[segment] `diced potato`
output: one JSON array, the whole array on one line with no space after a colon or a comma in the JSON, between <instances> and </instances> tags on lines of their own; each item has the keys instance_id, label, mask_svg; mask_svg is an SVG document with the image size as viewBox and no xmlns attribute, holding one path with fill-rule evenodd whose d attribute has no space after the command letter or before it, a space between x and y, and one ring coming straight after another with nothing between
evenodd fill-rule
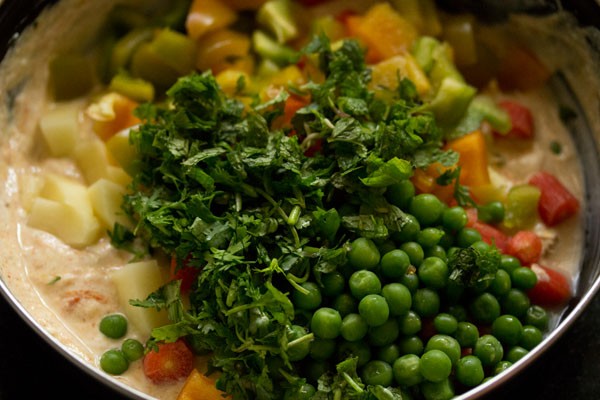
<instances>
[{"instance_id":1,"label":"diced potato","mask_svg":"<svg viewBox=\"0 0 600 400\"><path fill-rule=\"evenodd\" d=\"M21 204L24 210L29 211L33 202L36 197L38 197L44 185L44 179L41 175L29 173L19 175L19 182L18 180L19 190L19 196Z\"/></svg>"},{"instance_id":2,"label":"diced potato","mask_svg":"<svg viewBox=\"0 0 600 400\"><path fill-rule=\"evenodd\" d=\"M106 146L100 139L91 139L77 145L74 151L74 157L88 184L92 184L99 179L109 177L108 172L109 161Z\"/></svg>"},{"instance_id":3,"label":"diced potato","mask_svg":"<svg viewBox=\"0 0 600 400\"><path fill-rule=\"evenodd\" d=\"M132 224L130 220L124 213L121 207L123 196L126 192L125 187L106 179L101 178L88 188L89 197L95 214L106 229L112 229L117 222L122 225L131 228Z\"/></svg>"},{"instance_id":4,"label":"diced potato","mask_svg":"<svg viewBox=\"0 0 600 400\"><path fill-rule=\"evenodd\" d=\"M39 125L42 134L47 144L52 156L57 157L67 156L71 154L76 144L79 134L79 124L80 102L68 102L66 103L57 103L55 107L45 112L43 116L40 118Z\"/></svg>"},{"instance_id":5,"label":"diced potato","mask_svg":"<svg viewBox=\"0 0 600 400\"><path fill-rule=\"evenodd\" d=\"M44 182L40 192L39 196L46 199L51 200L71 206L82 213L93 215L93 212L86 186L85 185L70 178L50 173L44 176Z\"/></svg>"},{"instance_id":6,"label":"diced potato","mask_svg":"<svg viewBox=\"0 0 600 400\"><path fill-rule=\"evenodd\" d=\"M98 239L101 233L99 221L90 213L87 213L70 205L53 200L38 197L33 201L27 222L30 227L44 231L54 235L68 245L79 248L94 244Z\"/></svg>"},{"instance_id":7,"label":"diced potato","mask_svg":"<svg viewBox=\"0 0 600 400\"><path fill-rule=\"evenodd\" d=\"M135 171L133 167L133 162L137 157L137 152L134 145L130 144L129 137L130 129L124 129L107 140L106 145L109 153L116 161L128 174L132 175Z\"/></svg>"},{"instance_id":8,"label":"diced potato","mask_svg":"<svg viewBox=\"0 0 600 400\"><path fill-rule=\"evenodd\" d=\"M112 273L111 277L117 288L120 302L123 310L130 322L136 326L142 332L149 332L154 328L168 323L167 315L165 310L158 311L151 308L136 307L129 304L130 299L144 300L151 293L155 291L165 283L159 266L156 260L143 261L127 264L120 269Z\"/></svg>"},{"instance_id":9,"label":"diced potato","mask_svg":"<svg viewBox=\"0 0 600 400\"><path fill-rule=\"evenodd\" d=\"M123 168L117 166L109 165L107 168L107 175L109 180L123 186L127 186L132 180L130 176L125 172Z\"/></svg>"}]
</instances>

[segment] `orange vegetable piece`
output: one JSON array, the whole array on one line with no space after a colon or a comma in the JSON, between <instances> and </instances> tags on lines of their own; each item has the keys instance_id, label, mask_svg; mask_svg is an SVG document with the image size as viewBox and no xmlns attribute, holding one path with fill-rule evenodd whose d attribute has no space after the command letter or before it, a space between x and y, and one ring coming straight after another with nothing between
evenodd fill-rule
<instances>
[{"instance_id":1,"label":"orange vegetable piece","mask_svg":"<svg viewBox=\"0 0 600 400\"><path fill-rule=\"evenodd\" d=\"M231 399L230 395L225 397L225 393L217 389L215 385L215 380L211 377L206 376L195 369L193 369L186 381L182 389L177 398L177 400L212 400Z\"/></svg>"},{"instance_id":2,"label":"orange vegetable piece","mask_svg":"<svg viewBox=\"0 0 600 400\"><path fill-rule=\"evenodd\" d=\"M396 55L403 54L410 50L411 45L417 37L417 30L409 21L404 18L387 3L378 3L369 9L366 14L362 17L351 16L346 19L346 23L349 34L357 38L361 41L368 47L369 51L373 51L380 56L378 61L392 57Z\"/></svg>"},{"instance_id":3,"label":"orange vegetable piece","mask_svg":"<svg viewBox=\"0 0 600 400\"><path fill-rule=\"evenodd\" d=\"M243 59L248 56L251 44L249 36L229 29L222 29L208 33L199 39L197 43L197 51L196 66L201 72L210 69L215 75L227 68L228 65L232 65L237 60Z\"/></svg>"},{"instance_id":4,"label":"orange vegetable piece","mask_svg":"<svg viewBox=\"0 0 600 400\"><path fill-rule=\"evenodd\" d=\"M196 40L208 32L220 29L228 26L234 22L237 18L237 14L230 7L219 0L194 0L191 6L186 19L185 25L188 36Z\"/></svg>"},{"instance_id":5,"label":"orange vegetable piece","mask_svg":"<svg viewBox=\"0 0 600 400\"><path fill-rule=\"evenodd\" d=\"M415 187L416 191L419 193L431 193L437 196L443 202L448 203L453 199L454 189L454 184L444 186L437 184L436 179L447 169L438 163L434 163L425 170L421 169L416 169L411 179L411 181Z\"/></svg>"},{"instance_id":6,"label":"orange vegetable piece","mask_svg":"<svg viewBox=\"0 0 600 400\"><path fill-rule=\"evenodd\" d=\"M143 369L144 373L153 383L158 384L172 382L187 377L193 369L194 355L185 342L181 338L175 342L170 343L158 342L158 351L152 350L145 355L143 361Z\"/></svg>"},{"instance_id":7,"label":"orange vegetable piece","mask_svg":"<svg viewBox=\"0 0 600 400\"><path fill-rule=\"evenodd\" d=\"M451 141L444 148L456 151L460 156L458 164L461 168L460 183L467 186L471 186L475 187L490 184L490 179L488 169L488 164L487 151L484 134L481 131L477 130L473 132Z\"/></svg>"},{"instance_id":8,"label":"orange vegetable piece","mask_svg":"<svg viewBox=\"0 0 600 400\"><path fill-rule=\"evenodd\" d=\"M105 142L120 131L127 128L138 124L141 122L137 117L133 115L133 111L137 108L138 103L122 95L115 93L110 93L97 103L99 106L96 111L88 112L94 121L93 126L94 132Z\"/></svg>"},{"instance_id":9,"label":"orange vegetable piece","mask_svg":"<svg viewBox=\"0 0 600 400\"><path fill-rule=\"evenodd\" d=\"M305 97L294 94L290 94L285 103L284 110L284 114L273 121L273 128L276 129L291 126L291 121L297 111L304 107L310 103L309 97Z\"/></svg>"}]
</instances>

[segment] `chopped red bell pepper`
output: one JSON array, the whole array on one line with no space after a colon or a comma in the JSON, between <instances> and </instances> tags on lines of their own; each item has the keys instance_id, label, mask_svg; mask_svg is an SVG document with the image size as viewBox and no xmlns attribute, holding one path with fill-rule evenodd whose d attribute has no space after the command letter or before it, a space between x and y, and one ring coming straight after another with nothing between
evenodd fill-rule
<instances>
[{"instance_id":1,"label":"chopped red bell pepper","mask_svg":"<svg viewBox=\"0 0 600 400\"><path fill-rule=\"evenodd\" d=\"M537 264L533 264L531 268L536 274L538 279L537 283L532 289L528 291L528 295L533 304L536 304L542 306L556 306L564 304L571 296L571 288L566 276L558 271Z\"/></svg>"},{"instance_id":2,"label":"chopped red bell pepper","mask_svg":"<svg viewBox=\"0 0 600 400\"><path fill-rule=\"evenodd\" d=\"M507 137L525 139L530 139L534 137L534 124L531 112L527 107L517 102L509 100L498 102L498 105L508 113L511 119L512 127L510 131L505 136Z\"/></svg>"},{"instance_id":3,"label":"chopped red bell pepper","mask_svg":"<svg viewBox=\"0 0 600 400\"><path fill-rule=\"evenodd\" d=\"M538 235L531 231L522 230L518 232L509 239L506 250L506 253L519 259L523 265L530 265L539 261L543 248L542 242Z\"/></svg>"},{"instance_id":4,"label":"chopped red bell pepper","mask_svg":"<svg viewBox=\"0 0 600 400\"><path fill-rule=\"evenodd\" d=\"M579 202L575 196L553 175L547 172L541 171L532 176L529 181L530 184L536 186L540 189L541 195L538 204L538 212L542 220L546 225L551 226L556 225L577 213L579 209Z\"/></svg>"},{"instance_id":5,"label":"chopped red bell pepper","mask_svg":"<svg viewBox=\"0 0 600 400\"><path fill-rule=\"evenodd\" d=\"M507 251L510 239L505 233L491 225L479 221L475 221L471 226L481 234L483 241L491 245L495 245L503 254Z\"/></svg>"},{"instance_id":6,"label":"chopped red bell pepper","mask_svg":"<svg viewBox=\"0 0 600 400\"><path fill-rule=\"evenodd\" d=\"M193 266L187 265L187 258L184 262L184 265L178 269L177 266L177 260L174 256L171 260L170 273L172 280L181 280L180 290L183 294L189 292L199 273L200 269Z\"/></svg>"}]
</instances>

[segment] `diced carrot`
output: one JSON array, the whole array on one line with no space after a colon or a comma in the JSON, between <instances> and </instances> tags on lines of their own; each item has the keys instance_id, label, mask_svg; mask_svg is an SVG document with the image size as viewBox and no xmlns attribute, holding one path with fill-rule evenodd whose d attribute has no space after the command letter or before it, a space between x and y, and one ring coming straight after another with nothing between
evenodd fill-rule
<instances>
[{"instance_id":1,"label":"diced carrot","mask_svg":"<svg viewBox=\"0 0 600 400\"><path fill-rule=\"evenodd\" d=\"M158 343L158 351L152 350L145 355L143 361L143 369L144 373L153 383L158 384L172 382L187 377L191 372L193 368L194 357L192 352L182 338L172 343Z\"/></svg>"},{"instance_id":2,"label":"diced carrot","mask_svg":"<svg viewBox=\"0 0 600 400\"><path fill-rule=\"evenodd\" d=\"M557 271L541 265L535 264L530 268L536 273L537 279L537 284L527 293L532 303L542 306L556 306L564 304L571 296L571 290L570 285L565 275Z\"/></svg>"},{"instance_id":3,"label":"diced carrot","mask_svg":"<svg viewBox=\"0 0 600 400\"><path fill-rule=\"evenodd\" d=\"M181 280L180 290L183 294L189 292L193 284L198 276L200 269L186 264L186 259L183 266L177 269L177 260L174 256L171 260L170 270L171 280Z\"/></svg>"},{"instance_id":4,"label":"diced carrot","mask_svg":"<svg viewBox=\"0 0 600 400\"><path fill-rule=\"evenodd\" d=\"M538 235L531 231L527 231L519 231L512 236L508 242L506 250L507 253L519 259L523 265L530 265L539 261L543 248L542 242Z\"/></svg>"},{"instance_id":5,"label":"diced carrot","mask_svg":"<svg viewBox=\"0 0 600 400\"><path fill-rule=\"evenodd\" d=\"M497 228L493 226L479 221L475 221L471 226L471 227L479 232L482 236L482 240L491 245L495 245L500 251L500 252L504 253L508 250L508 246L510 239L506 234Z\"/></svg>"},{"instance_id":6,"label":"diced carrot","mask_svg":"<svg viewBox=\"0 0 600 400\"><path fill-rule=\"evenodd\" d=\"M460 156L458 164L461 168L460 183L467 186L480 186L490 184L490 179L488 169L488 162L487 149L484 136L481 131L477 130L473 132L451 141L444 148L456 151Z\"/></svg>"},{"instance_id":7,"label":"diced carrot","mask_svg":"<svg viewBox=\"0 0 600 400\"><path fill-rule=\"evenodd\" d=\"M514 101L505 100L498 103L499 107L503 108L509 115L511 120L512 128L505 136L507 137L525 139L530 139L534 137L534 124L531 112L526 106Z\"/></svg>"},{"instance_id":8,"label":"diced carrot","mask_svg":"<svg viewBox=\"0 0 600 400\"><path fill-rule=\"evenodd\" d=\"M579 211L579 202L575 196L553 175L544 171L540 171L530 178L529 183L539 188L541 192L540 198L538 204L538 212L543 222L549 226L554 226L574 215Z\"/></svg>"},{"instance_id":9,"label":"diced carrot","mask_svg":"<svg viewBox=\"0 0 600 400\"><path fill-rule=\"evenodd\" d=\"M273 121L273 125L274 129L286 127L290 127L292 119L297 112L299 110L304 107L310 103L310 99L311 98L294 94L290 94L286 100L284 107L284 113L279 117Z\"/></svg>"},{"instance_id":10,"label":"diced carrot","mask_svg":"<svg viewBox=\"0 0 600 400\"><path fill-rule=\"evenodd\" d=\"M177 400L215 400L230 399L231 397L226 395L225 393L217 389L213 377L207 376L203 374L194 368L188 377L177 398Z\"/></svg>"},{"instance_id":11,"label":"diced carrot","mask_svg":"<svg viewBox=\"0 0 600 400\"><path fill-rule=\"evenodd\" d=\"M220 29L228 26L234 22L237 18L237 14L226 4L218 0L194 0L191 5L186 20L185 25L188 36L196 40L208 32Z\"/></svg>"},{"instance_id":12,"label":"diced carrot","mask_svg":"<svg viewBox=\"0 0 600 400\"><path fill-rule=\"evenodd\" d=\"M507 49L499 68L497 79L501 89L504 91L517 90L529 90L540 86L550 78L551 72L530 50L522 46L515 45Z\"/></svg>"},{"instance_id":13,"label":"diced carrot","mask_svg":"<svg viewBox=\"0 0 600 400\"><path fill-rule=\"evenodd\" d=\"M133 111L138 107L138 103L122 95L115 93L110 93L105 96L97 103L102 111L98 115L93 111L91 116L94 121L93 125L93 129L97 136L106 141L123 129L139 124L141 122L138 118L134 116ZM92 106L87 110L92 110ZM101 116L100 114L105 114Z\"/></svg>"}]
</instances>

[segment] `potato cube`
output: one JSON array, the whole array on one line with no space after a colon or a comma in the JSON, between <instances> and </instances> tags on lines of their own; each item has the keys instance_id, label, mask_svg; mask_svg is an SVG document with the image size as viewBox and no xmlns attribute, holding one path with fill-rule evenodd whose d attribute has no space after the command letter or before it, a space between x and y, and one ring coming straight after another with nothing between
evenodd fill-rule
<instances>
[{"instance_id":1,"label":"potato cube","mask_svg":"<svg viewBox=\"0 0 600 400\"><path fill-rule=\"evenodd\" d=\"M52 156L57 157L61 157L70 155L75 147L79 134L79 115L81 106L79 102L70 102L66 103L58 103L54 108L47 110L40 119L39 124L40 129Z\"/></svg>"},{"instance_id":2,"label":"potato cube","mask_svg":"<svg viewBox=\"0 0 600 400\"><path fill-rule=\"evenodd\" d=\"M82 213L86 214L93 215L93 211L87 189L85 185L70 178L50 173L44 176L44 182L41 190L39 196L46 199L69 205Z\"/></svg>"},{"instance_id":3,"label":"potato cube","mask_svg":"<svg viewBox=\"0 0 600 400\"><path fill-rule=\"evenodd\" d=\"M156 260L143 261L127 264L112 273L111 277L117 288L120 303L125 314L131 323L135 325L141 332L149 332L154 328L168 323L167 315L165 310L158 311L152 308L147 308L132 306L128 301L133 299L140 300L146 299L148 295L155 291L165 283L159 266Z\"/></svg>"},{"instance_id":4,"label":"potato cube","mask_svg":"<svg viewBox=\"0 0 600 400\"><path fill-rule=\"evenodd\" d=\"M88 191L92 206L95 214L106 229L112 230L116 222L129 228L133 227L131 220L125 214L121 207L123 196L126 192L125 187L106 179L101 178L89 187Z\"/></svg>"},{"instance_id":5,"label":"potato cube","mask_svg":"<svg viewBox=\"0 0 600 400\"><path fill-rule=\"evenodd\" d=\"M99 139L91 139L77 145L74 151L75 159L88 184L92 184L102 178L108 178L108 166L110 165L106 147L104 143Z\"/></svg>"}]
</instances>

